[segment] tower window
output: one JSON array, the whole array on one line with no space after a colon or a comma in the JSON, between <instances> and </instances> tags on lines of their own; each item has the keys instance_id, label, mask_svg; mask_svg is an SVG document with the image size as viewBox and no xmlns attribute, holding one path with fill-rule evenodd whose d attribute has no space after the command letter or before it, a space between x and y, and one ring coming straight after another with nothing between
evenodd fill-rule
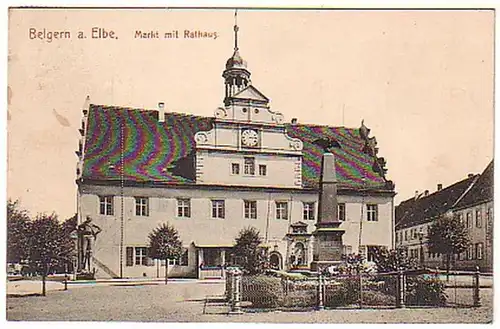
<instances>
[{"instance_id":1,"label":"tower window","mask_svg":"<svg viewBox=\"0 0 500 329\"><path fill-rule=\"evenodd\" d=\"M259 175L262 176L267 176L267 166L265 165L259 165Z\"/></svg>"},{"instance_id":2,"label":"tower window","mask_svg":"<svg viewBox=\"0 0 500 329\"><path fill-rule=\"evenodd\" d=\"M255 158L251 157L245 157L244 160L244 174L247 175L255 175Z\"/></svg>"},{"instance_id":3,"label":"tower window","mask_svg":"<svg viewBox=\"0 0 500 329\"><path fill-rule=\"evenodd\" d=\"M231 171L233 175L239 175L240 173L240 164L238 163L232 163L231 167Z\"/></svg>"}]
</instances>

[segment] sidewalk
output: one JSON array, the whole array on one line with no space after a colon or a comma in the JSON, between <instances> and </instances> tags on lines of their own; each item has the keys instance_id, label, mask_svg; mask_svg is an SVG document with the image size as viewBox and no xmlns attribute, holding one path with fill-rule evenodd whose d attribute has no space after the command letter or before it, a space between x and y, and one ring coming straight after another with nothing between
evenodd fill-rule
<instances>
[{"instance_id":1,"label":"sidewalk","mask_svg":"<svg viewBox=\"0 0 500 329\"><path fill-rule=\"evenodd\" d=\"M89 280L67 281L68 290L69 289L96 286L125 286L164 285L164 278L157 278L153 279L149 278L143 278L137 279L131 278L129 279L107 279ZM7 281L6 288L6 293L8 297L17 297L41 295L42 289L42 284L41 280L18 280L14 281ZM196 279L168 278L168 284L174 284L191 283L204 284L221 283L225 280L218 279L202 280ZM46 292L64 290L64 281L52 281L46 280Z\"/></svg>"}]
</instances>

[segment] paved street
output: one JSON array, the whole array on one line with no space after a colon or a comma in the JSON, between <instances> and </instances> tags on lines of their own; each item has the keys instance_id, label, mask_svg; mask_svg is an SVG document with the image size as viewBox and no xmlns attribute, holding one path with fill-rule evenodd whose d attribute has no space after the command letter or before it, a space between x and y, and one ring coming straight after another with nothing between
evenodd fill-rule
<instances>
[{"instance_id":1,"label":"paved street","mask_svg":"<svg viewBox=\"0 0 500 329\"><path fill-rule=\"evenodd\" d=\"M203 301L205 296L223 294L224 284L220 282L200 281L173 281L166 286L157 282L132 286L128 283L122 283L70 286L69 291L50 290L46 297L33 296L7 298L6 306L7 320L72 321L150 321L159 322L163 321L174 322L267 322L288 323L292 322L313 323L319 322L338 323L396 323L400 322L439 323L484 323L492 320L492 289L482 289L481 294L483 305L480 309L464 308L460 309L446 308L431 309L349 310L327 310L316 312L278 312L256 313L230 316L223 314L227 309L219 306L209 306L206 312L214 314L203 314ZM50 286L56 289L57 282Z\"/></svg>"}]
</instances>

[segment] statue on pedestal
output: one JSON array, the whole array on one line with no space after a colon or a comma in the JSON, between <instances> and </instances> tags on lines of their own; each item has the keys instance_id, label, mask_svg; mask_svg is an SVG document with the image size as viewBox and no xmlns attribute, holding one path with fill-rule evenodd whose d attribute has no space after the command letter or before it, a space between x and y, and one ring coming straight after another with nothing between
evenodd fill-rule
<instances>
[{"instance_id":1,"label":"statue on pedestal","mask_svg":"<svg viewBox=\"0 0 500 329\"><path fill-rule=\"evenodd\" d=\"M77 227L77 233L81 248L79 257L80 261L78 268L79 271L92 272L91 263L93 245L96 238L98 234L102 231L100 227L94 224L90 216L87 216L85 221Z\"/></svg>"}]
</instances>

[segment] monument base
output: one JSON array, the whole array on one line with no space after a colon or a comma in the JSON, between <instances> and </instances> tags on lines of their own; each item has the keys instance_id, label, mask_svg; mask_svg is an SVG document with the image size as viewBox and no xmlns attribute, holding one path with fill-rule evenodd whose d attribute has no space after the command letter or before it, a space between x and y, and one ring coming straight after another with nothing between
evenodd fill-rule
<instances>
[{"instance_id":1,"label":"monument base","mask_svg":"<svg viewBox=\"0 0 500 329\"><path fill-rule=\"evenodd\" d=\"M313 261L311 264L311 271L317 272L321 272L326 268L330 267L331 266L338 266L343 264L346 262L339 260L331 260L329 261Z\"/></svg>"}]
</instances>

